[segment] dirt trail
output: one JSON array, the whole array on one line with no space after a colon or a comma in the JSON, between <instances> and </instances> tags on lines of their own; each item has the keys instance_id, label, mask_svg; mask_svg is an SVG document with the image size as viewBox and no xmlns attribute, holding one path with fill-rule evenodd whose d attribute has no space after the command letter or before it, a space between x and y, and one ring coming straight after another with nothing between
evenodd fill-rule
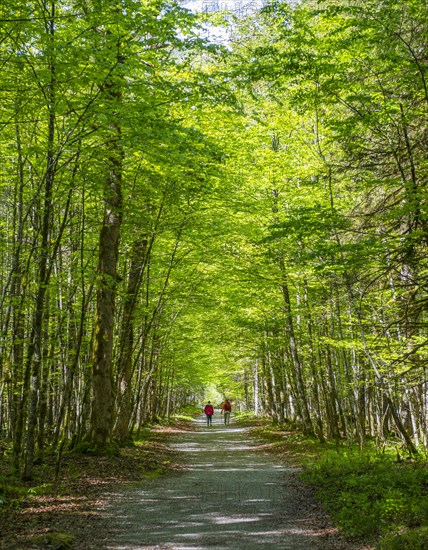
<instances>
[{"instance_id":1,"label":"dirt trail","mask_svg":"<svg viewBox=\"0 0 428 550\"><path fill-rule=\"evenodd\" d=\"M296 469L284 466L270 455L257 450L246 429L232 425L228 427L222 426L220 414L216 416L213 426L207 429L202 418L196 420L197 425L195 431L173 436L171 447L183 453L185 466L183 472L145 481L141 486L117 494L111 493L108 507L102 511L110 516L109 529L99 541L94 541L93 548L120 549L191 549L220 548L253 550L262 548L283 549L352 549L363 548L347 543L337 534L297 478Z\"/></svg>"}]
</instances>

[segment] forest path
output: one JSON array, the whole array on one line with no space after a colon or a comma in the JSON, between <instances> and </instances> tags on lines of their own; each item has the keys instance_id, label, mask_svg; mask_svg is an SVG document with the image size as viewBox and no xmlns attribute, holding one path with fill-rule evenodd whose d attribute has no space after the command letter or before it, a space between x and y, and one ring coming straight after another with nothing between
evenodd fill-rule
<instances>
[{"instance_id":1,"label":"forest path","mask_svg":"<svg viewBox=\"0 0 428 550\"><path fill-rule=\"evenodd\" d=\"M283 549L353 549L357 547L346 542L329 525L327 520L297 478L295 468L287 467L269 454L258 451L255 442L249 437L247 429L232 424L226 428L221 422L221 417L217 413L212 427L206 427L202 417L195 421L195 431L172 435L170 447L184 454L184 470L154 479L148 479L140 486L109 495L109 503L103 512L109 514L109 528L103 541L94 541L95 548L120 549L190 549L221 548L254 550L262 548Z\"/></svg>"}]
</instances>

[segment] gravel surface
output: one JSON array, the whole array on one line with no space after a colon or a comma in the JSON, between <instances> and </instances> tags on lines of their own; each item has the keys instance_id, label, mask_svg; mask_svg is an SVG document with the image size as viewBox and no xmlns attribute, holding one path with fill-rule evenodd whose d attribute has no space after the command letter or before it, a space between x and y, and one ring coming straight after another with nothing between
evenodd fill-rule
<instances>
[{"instance_id":1,"label":"gravel surface","mask_svg":"<svg viewBox=\"0 0 428 550\"><path fill-rule=\"evenodd\" d=\"M368 547L358 546L344 540L331 525L314 501L311 492L298 479L298 470L280 463L272 455L259 450L246 429L232 424L227 427L221 424L221 415L216 415L213 425L207 428L202 417L196 420L195 431L172 435L170 447L184 454L184 469L180 472L144 481L140 486L110 493L107 506L101 511L109 516L109 530L103 533L102 540L93 540L93 548L120 549L240 549L253 550L263 548L299 550L304 549L332 549L361 550Z\"/></svg>"}]
</instances>

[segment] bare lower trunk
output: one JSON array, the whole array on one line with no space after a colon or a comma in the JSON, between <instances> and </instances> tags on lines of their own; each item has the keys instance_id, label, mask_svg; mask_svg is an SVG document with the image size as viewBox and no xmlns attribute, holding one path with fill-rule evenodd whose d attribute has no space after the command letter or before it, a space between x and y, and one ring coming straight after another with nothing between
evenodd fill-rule
<instances>
[{"instance_id":1,"label":"bare lower trunk","mask_svg":"<svg viewBox=\"0 0 428 550\"><path fill-rule=\"evenodd\" d=\"M122 198L121 193L121 159L112 162L108 188L106 192L106 209L100 236L98 273L99 279L99 287L97 293L97 304L94 339L92 384L93 396L91 407L91 418L90 439L97 451L102 451L111 440L112 436L114 402L113 387L112 357L113 341L113 331L115 307L115 299L117 279L116 268L117 264L121 219Z\"/></svg>"}]
</instances>

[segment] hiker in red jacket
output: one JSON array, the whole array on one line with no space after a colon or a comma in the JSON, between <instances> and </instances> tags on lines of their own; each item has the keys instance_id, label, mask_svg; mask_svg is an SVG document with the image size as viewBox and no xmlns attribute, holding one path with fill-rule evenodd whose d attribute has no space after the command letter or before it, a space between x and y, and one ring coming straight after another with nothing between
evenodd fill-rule
<instances>
[{"instance_id":1,"label":"hiker in red jacket","mask_svg":"<svg viewBox=\"0 0 428 550\"><path fill-rule=\"evenodd\" d=\"M222 406L221 412L224 416L224 424L227 425L229 424L232 407L231 408L231 403L226 399Z\"/></svg>"},{"instance_id":2,"label":"hiker in red jacket","mask_svg":"<svg viewBox=\"0 0 428 550\"><path fill-rule=\"evenodd\" d=\"M208 402L204 407L204 411L206 415L207 421L207 426L211 426L212 424L212 417L214 413L214 409L209 400Z\"/></svg>"}]
</instances>

